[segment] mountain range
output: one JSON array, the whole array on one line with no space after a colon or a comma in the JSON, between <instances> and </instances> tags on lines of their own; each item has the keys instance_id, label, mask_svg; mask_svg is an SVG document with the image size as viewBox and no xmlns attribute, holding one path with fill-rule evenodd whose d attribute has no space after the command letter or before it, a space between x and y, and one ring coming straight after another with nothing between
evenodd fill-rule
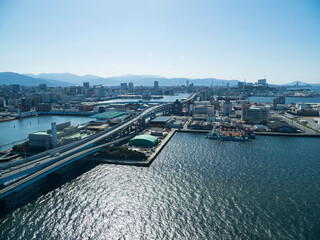
<instances>
[{"instance_id":1,"label":"mountain range","mask_svg":"<svg viewBox=\"0 0 320 240\"><path fill-rule=\"evenodd\" d=\"M53 87L61 86L63 87L75 85L81 85L85 82L89 82L91 86L93 85L118 86L124 82L128 83L132 81L135 86L153 86L154 81L158 81L160 86L169 86L186 85L188 82L198 86L226 86L229 82L230 86L236 86L240 80L228 80L213 78L192 79L190 78L167 78L159 76L153 75L126 75L122 76L110 77L105 78L94 75L88 75L80 76L75 74L67 73L49 73L51 74L44 73L36 75L37 74L20 74L12 72L0 72L0 85L18 84L26 86L37 86L42 83L44 83L48 86L55 86ZM298 81L298 84L299 87L319 86L319 84L308 84L304 82ZM287 83L289 84L283 84L286 86L296 86L297 82Z\"/></svg>"},{"instance_id":2,"label":"mountain range","mask_svg":"<svg viewBox=\"0 0 320 240\"><path fill-rule=\"evenodd\" d=\"M36 86L41 83L45 83L49 86L62 86L81 85L85 82L89 82L91 86L92 85L117 86L124 82L128 83L132 81L134 85L139 86L154 86L154 81L158 81L160 86L169 86L186 85L188 80L189 84L193 83L194 85L221 86L225 86L230 82L230 86L234 86L238 84L239 80L227 80L212 78L195 79L185 78L167 78L159 76L149 75L128 75L112 77L105 78L93 75L88 75L80 76L75 74L67 73L58 73L46 74L44 73L36 75L34 74L21 74L10 72L0 72L0 85L7 84L18 84L28 86Z\"/></svg>"},{"instance_id":3,"label":"mountain range","mask_svg":"<svg viewBox=\"0 0 320 240\"><path fill-rule=\"evenodd\" d=\"M44 83L48 86L56 86L54 87L61 86L71 86L72 84L68 82L61 81L53 79L36 78L25 75L12 72L0 72L0 85L21 84L19 85L28 86L37 86L40 84Z\"/></svg>"},{"instance_id":4,"label":"mountain range","mask_svg":"<svg viewBox=\"0 0 320 240\"><path fill-rule=\"evenodd\" d=\"M79 85L86 81L93 85L97 85L101 84L106 86L119 85L124 82L133 82L134 85L139 86L153 86L154 81L158 81L161 86L168 86L185 85L189 80L189 84L194 83L194 85L204 85L225 86L229 81L231 86L237 85L239 81L237 80L227 80L212 78L197 79L183 78L167 78L159 76L151 75L128 75L112 77L105 78L93 75L87 75L81 76L73 74L67 73L53 73L51 74L38 74L40 75L27 74L27 75L35 78L52 79L68 82Z\"/></svg>"}]
</instances>

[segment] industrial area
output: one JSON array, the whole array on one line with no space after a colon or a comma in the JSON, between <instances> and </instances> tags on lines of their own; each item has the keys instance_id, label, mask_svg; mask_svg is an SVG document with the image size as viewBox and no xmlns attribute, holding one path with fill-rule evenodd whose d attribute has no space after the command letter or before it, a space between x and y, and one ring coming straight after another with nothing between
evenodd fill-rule
<instances>
[{"instance_id":1,"label":"industrial area","mask_svg":"<svg viewBox=\"0 0 320 240\"><path fill-rule=\"evenodd\" d=\"M117 92L116 100L121 98L121 102L108 101L105 97L106 92L104 88L90 87L88 83L84 83L82 87L71 88L79 94L68 96L72 99L79 98L78 102L74 100L64 101L58 93L53 94L57 89L45 90L45 86L39 86L43 91L38 96L47 95L47 100L42 100L35 105L35 115L60 115L89 116L92 120L78 125L72 126L70 122L56 123L50 123L51 127L45 131L30 132L25 141L1 152L0 181L1 186L0 199L33 182L79 159L114 164L125 164L139 166L149 166L166 144L176 132L183 132L206 133L208 138L223 140L246 140L253 139L255 135L308 136L319 137L320 126L319 119L320 103L294 103L286 104L285 96L276 96L271 103L253 103L242 96L253 91L245 92L243 86L232 89L228 86L223 89L209 89L205 87L183 86L171 88L160 88L157 81L152 88L133 88L132 84L121 84L117 90L109 90L113 94ZM17 108L18 118L31 117L33 99L22 98ZM176 94L183 92L187 93L188 97L168 102L158 102L154 99L162 98L167 94ZM256 88L265 91L267 87L260 84ZM91 98L92 102L88 103L88 96L97 96L97 98ZM138 101L125 101L130 95L130 100L138 98ZM237 91L238 97L232 94ZM214 136L219 131L219 137ZM22 93L18 90L17 96ZM60 99L55 102L51 99Z\"/></svg>"}]
</instances>

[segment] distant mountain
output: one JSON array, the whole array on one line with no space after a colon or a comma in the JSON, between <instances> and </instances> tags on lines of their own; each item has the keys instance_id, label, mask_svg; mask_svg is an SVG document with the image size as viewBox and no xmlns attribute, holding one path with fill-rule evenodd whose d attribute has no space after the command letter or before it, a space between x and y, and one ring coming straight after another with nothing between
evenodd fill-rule
<instances>
[{"instance_id":1,"label":"distant mountain","mask_svg":"<svg viewBox=\"0 0 320 240\"><path fill-rule=\"evenodd\" d=\"M0 85L21 84L19 85L30 86L37 86L40 84L44 83L48 86L56 86L54 87L63 86L69 86L73 84L71 84L66 82L55 80L49 79L35 78L21 74L10 72L0 72Z\"/></svg>"},{"instance_id":2,"label":"distant mountain","mask_svg":"<svg viewBox=\"0 0 320 240\"><path fill-rule=\"evenodd\" d=\"M41 83L45 83L49 86L65 86L80 85L82 86L83 82L89 82L91 86L93 85L114 86L118 86L122 83L126 83L133 82L135 86L154 86L154 81L158 81L160 86L169 86L186 85L188 81L190 85L193 83L196 86L225 86L229 83L231 87L233 86L237 86L239 80L228 80L213 78L198 78L194 79L188 78L167 78L155 75L129 75L109 77L105 78L94 75L87 75L81 76L69 73L42 73L37 75L33 74L21 74L10 72L0 72L0 85L5 84L17 84L29 86L36 86ZM320 87L320 84L310 84L300 81L296 81L286 84L282 84L283 86L292 87L296 87L298 82L298 87ZM270 86L278 86L274 84L270 84Z\"/></svg>"},{"instance_id":3,"label":"distant mountain","mask_svg":"<svg viewBox=\"0 0 320 240\"><path fill-rule=\"evenodd\" d=\"M230 86L234 86L238 84L239 80L230 80L232 81L227 80L212 78L197 79L185 78L168 78L156 76L138 76L134 75L136 76L124 76L116 78L105 78L105 82L108 83L115 83L119 84L121 82L132 82L136 85L152 86L154 85L154 81L158 81L160 86L169 86L186 85L188 81L190 85L192 82L194 85L199 86L212 86L210 85L217 86L226 86L228 82L229 84L230 82Z\"/></svg>"},{"instance_id":4,"label":"distant mountain","mask_svg":"<svg viewBox=\"0 0 320 240\"><path fill-rule=\"evenodd\" d=\"M120 83L124 83L125 82L127 83L132 82L137 86L143 85L144 86L151 86L155 83L153 82L158 80L160 85L164 85L162 83L165 78L157 76L149 75L125 75L123 76L119 76L104 78L91 79L89 82L93 85L99 85L99 84L107 86L111 86L120 85Z\"/></svg>"},{"instance_id":5,"label":"distant mountain","mask_svg":"<svg viewBox=\"0 0 320 240\"><path fill-rule=\"evenodd\" d=\"M79 76L74 74L66 73L60 73L44 74L45 73L37 75L28 74L28 76L45 79L53 79L66 82L72 83L78 85L82 85L83 82L88 81L92 85L97 85L112 86L119 85L124 82L133 82L137 86L143 85L144 86L153 86L154 81L158 81L160 86L167 86L186 85L187 81L189 81L189 84L200 85L211 86L211 84L214 86L226 86L230 81L230 86L234 86L238 84L239 80L227 80L212 78L199 79L181 78L167 78L159 76L153 75L129 75L110 77L105 78L97 76L91 75Z\"/></svg>"},{"instance_id":6,"label":"distant mountain","mask_svg":"<svg viewBox=\"0 0 320 240\"><path fill-rule=\"evenodd\" d=\"M60 81L72 83L77 85L84 84L82 83L93 79L97 79L101 78L101 77L93 75L88 75L80 76L75 74L67 73L41 73L41 74L34 75L36 74L23 74L34 78L48 79L52 79Z\"/></svg>"},{"instance_id":7,"label":"distant mountain","mask_svg":"<svg viewBox=\"0 0 320 240\"><path fill-rule=\"evenodd\" d=\"M311 85L307 83L300 81L296 81L292 82L284 85L286 86L290 86L295 87L295 86L300 87L311 87Z\"/></svg>"},{"instance_id":8,"label":"distant mountain","mask_svg":"<svg viewBox=\"0 0 320 240\"><path fill-rule=\"evenodd\" d=\"M158 81L160 86L169 86L186 85L188 80L189 84L192 83L197 86L212 86L225 86L230 82L230 86L234 86L238 84L239 80L227 80L212 78L197 79L183 78L167 78L159 76L153 75L129 75L119 76L104 78L98 76L92 75L88 75L80 76L75 74L67 73L54 73L48 74L44 73L36 75L34 74L21 74L10 72L0 72L0 85L5 84L7 85L12 84L18 84L28 86L36 86L42 83L44 83L50 86L62 86L81 85L86 81L93 85L116 86L124 82L128 83L133 82L137 86L154 86L154 81Z\"/></svg>"}]
</instances>

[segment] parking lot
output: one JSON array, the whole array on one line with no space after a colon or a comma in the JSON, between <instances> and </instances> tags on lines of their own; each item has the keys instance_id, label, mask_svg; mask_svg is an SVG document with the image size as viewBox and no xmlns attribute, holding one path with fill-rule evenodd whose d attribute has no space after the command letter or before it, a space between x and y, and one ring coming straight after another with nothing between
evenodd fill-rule
<instances>
[{"instance_id":1,"label":"parking lot","mask_svg":"<svg viewBox=\"0 0 320 240\"><path fill-rule=\"evenodd\" d=\"M316 123L315 119L319 119L320 122L320 117L302 117L297 120L300 121L302 120L303 122L303 120L307 122L306 125L311 128L317 131L320 131L320 124Z\"/></svg>"}]
</instances>

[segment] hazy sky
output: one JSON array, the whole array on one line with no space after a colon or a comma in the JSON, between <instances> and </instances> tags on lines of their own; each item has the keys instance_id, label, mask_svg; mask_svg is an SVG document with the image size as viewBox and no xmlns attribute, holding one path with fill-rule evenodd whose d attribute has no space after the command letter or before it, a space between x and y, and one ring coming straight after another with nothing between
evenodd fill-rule
<instances>
[{"instance_id":1,"label":"hazy sky","mask_svg":"<svg viewBox=\"0 0 320 240\"><path fill-rule=\"evenodd\" d=\"M320 83L320 0L169 0L113 0L0 0L0 71L11 71L21 73L36 73L69 72L82 75L93 74L106 77L110 76L130 74L147 74L171 77L185 77L198 78L211 77L255 81L266 76L269 83L285 83L299 80L311 83Z\"/></svg>"}]
</instances>

